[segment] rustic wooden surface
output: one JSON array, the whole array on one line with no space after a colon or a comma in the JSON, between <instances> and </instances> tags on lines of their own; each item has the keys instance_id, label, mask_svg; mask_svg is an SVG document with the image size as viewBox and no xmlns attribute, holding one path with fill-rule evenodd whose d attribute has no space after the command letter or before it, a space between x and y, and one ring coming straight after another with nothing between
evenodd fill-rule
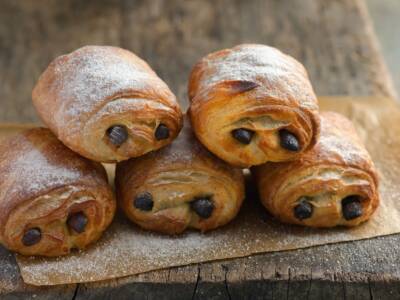
<instances>
[{"instance_id":1,"label":"rustic wooden surface","mask_svg":"<svg viewBox=\"0 0 400 300\"><path fill-rule=\"evenodd\" d=\"M321 95L367 95L394 96L394 90L376 44L375 38L362 0L267 0L263 1L255 0L131 1L103 0L99 1L13 0L0 0L0 122L30 122L38 120L30 103L30 92L38 76L54 57L87 44L101 44L116 45L132 50L148 61L178 96L185 107L187 75L194 62L203 55L214 50L244 42L257 42L276 46L302 61L308 70L317 93ZM181 267L98 283L40 288L26 285L22 282L12 255L0 247L0 299L161 299L165 298L226 299L232 298L263 299L319 299L323 297L327 299L395 299L400 297L400 259L399 255L400 235L285 252L264 254L246 258Z\"/></svg>"}]
</instances>

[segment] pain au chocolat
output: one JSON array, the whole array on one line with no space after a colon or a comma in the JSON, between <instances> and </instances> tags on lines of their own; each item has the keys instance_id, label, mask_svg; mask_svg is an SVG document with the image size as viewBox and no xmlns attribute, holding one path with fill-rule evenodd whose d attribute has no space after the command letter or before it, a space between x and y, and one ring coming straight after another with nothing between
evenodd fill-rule
<instances>
[{"instance_id":1,"label":"pain au chocolat","mask_svg":"<svg viewBox=\"0 0 400 300\"><path fill-rule=\"evenodd\" d=\"M233 167L219 159L204 148L196 139L190 129L189 122L185 120L185 125L178 138L169 145L157 151L149 153L141 157L122 162L117 165L116 176L116 188L118 205L133 222L146 229L169 234L178 234L189 228L207 231L221 226L232 220L237 214L244 198L244 178L241 170Z\"/></svg>"},{"instance_id":2,"label":"pain au chocolat","mask_svg":"<svg viewBox=\"0 0 400 300\"><path fill-rule=\"evenodd\" d=\"M66 55L56 58L48 67L40 77L32 93L33 103L39 115L43 121L63 143L76 152L92 160L103 162L115 162L139 156L168 144L177 136L182 125L182 114L175 97L168 87L156 74L147 63L129 51L119 48L107 46L86 46Z\"/></svg>"},{"instance_id":3,"label":"pain au chocolat","mask_svg":"<svg viewBox=\"0 0 400 300\"><path fill-rule=\"evenodd\" d=\"M298 61L274 48L263 45L251 44L243 44L232 48L218 51L210 54L201 59L194 67L190 75L188 91L190 102L189 112L193 128L197 137L209 150L222 159L236 166L247 167L264 163L268 161L281 161L294 160L315 144L319 130L318 105L317 100L305 69Z\"/></svg>"},{"instance_id":4,"label":"pain au chocolat","mask_svg":"<svg viewBox=\"0 0 400 300\"><path fill-rule=\"evenodd\" d=\"M104 169L102 165L84 158L73 152L62 144L48 129L40 128L23 130L10 137L0 141L0 243L9 249L24 255L55 256L68 254L72 249L77 248L81 249L97 240L112 221L115 211L116 203Z\"/></svg>"},{"instance_id":5,"label":"pain au chocolat","mask_svg":"<svg viewBox=\"0 0 400 300\"><path fill-rule=\"evenodd\" d=\"M339 225L348 226L355 226L369 219L379 204L378 181L376 169L367 151L358 136L351 122L343 116L332 112L321 113L321 132L319 141L314 148L303 155L299 160L291 162L269 163L252 168L257 183L261 201L271 214L284 222L315 227L331 227Z\"/></svg>"}]
</instances>

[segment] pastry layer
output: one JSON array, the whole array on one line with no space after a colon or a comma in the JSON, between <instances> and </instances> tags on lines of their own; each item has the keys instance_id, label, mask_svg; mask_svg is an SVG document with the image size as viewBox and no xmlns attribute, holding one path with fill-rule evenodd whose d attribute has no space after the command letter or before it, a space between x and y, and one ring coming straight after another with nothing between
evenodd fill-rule
<instances>
[{"instance_id":1,"label":"pastry layer","mask_svg":"<svg viewBox=\"0 0 400 300\"><path fill-rule=\"evenodd\" d=\"M231 167L214 156L196 141L190 130L188 122L186 122L186 127L172 144L156 152L150 153L142 157L130 160L117 164L116 180L117 198L119 204L127 216L134 222L144 228L170 234L182 233L186 228L194 228L203 231L214 229L227 223L235 217L238 212L244 197L244 180L241 170Z\"/></svg>"},{"instance_id":2,"label":"pastry layer","mask_svg":"<svg viewBox=\"0 0 400 300\"><path fill-rule=\"evenodd\" d=\"M331 227L339 225L350 226L355 226L369 219L379 204L378 182L376 170L368 153L356 133L350 121L337 113L321 113L321 136L319 141L313 149L308 152L297 161L277 163L269 163L252 168L257 181L260 197L263 204L273 215L284 222L316 227Z\"/></svg>"},{"instance_id":3,"label":"pastry layer","mask_svg":"<svg viewBox=\"0 0 400 300\"><path fill-rule=\"evenodd\" d=\"M115 162L138 156L166 145L172 141L178 134L182 125L182 114L175 97L168 87L144 61L129 51L114 47L104 46L86 46L66 55L56 58L48 67L40 77L32 93L33 103L43 121L56 135L68 147L86 157L96 161L107 162ZM168 134L160 138L157 134L157 129L160 124L167 128ZM116 125L121 131L117 134L109 134Z\"/></svg>"},{"instance_id":4,"label":"pastry layer","mask_svg":"<svg viewBox=\"0 0 400 300\"><path fill-rule=\"evenodd\" d=\"M108 184L105 171L102 165L88 160L76 154L63 145L48 129L36 128L23 131L5 140L0 143L0 242L7 248L25 255L55 256L68 254L74 248L84 248L89 244L97 240L112 221L115 211L116 204L111 189Z\"/></svg>"},{"instance_id":5,"label":"pastry layer","mask_svg":"<svg viewBox=\"0 0 400 300\"><path fill-rule=\"evenodd\" d=\"M195 65L191 73L189 82L190 114L192 124L195 132L200 141L212 152L224 160L232 164L243 167L262 164L268 161L283 161L295 159L315 144L319 130L318 105L317 100L304 67L294 59L274 48L262 45L246 44L229 49L221 50L206 56ZM291 144L281 135L283 131L289 132L296 145ZM238 130L249 132L251 136L242 138L234 133Z\"/></svg>"}]
</instances>

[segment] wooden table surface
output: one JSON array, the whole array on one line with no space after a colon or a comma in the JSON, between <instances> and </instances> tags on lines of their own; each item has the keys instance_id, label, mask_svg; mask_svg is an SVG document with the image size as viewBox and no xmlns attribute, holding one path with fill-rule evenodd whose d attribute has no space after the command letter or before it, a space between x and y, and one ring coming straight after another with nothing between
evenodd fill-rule
<instances>
[{"instance_id":1,"label":"wooden table surface","mask_svg":"<svg viewBox=\"0 0 400 300\"><path fill-rule=\"evenodd\" d=\"M256 42L275 46L299 59L306 66L318 95L360 95L395 96L391 80L383 63L363 0L253 0L131 1L103 0L99 1L13 0L1 0L0 5L0 122L34 122L38 121L30 102L30 92L39 75L53 58L87 44L100 44L115 45L132 50L147 61L170 86L177 95L182 105L187 108L186 91L187 77L190 69L197 59L209 52L244 42ZM400 277L399 234L369 240L316 247L292 251L264 254L245 258L179 267L105 282L41 288L26 285L22 282L13 256L0 246L0 299L141 299L186 298L229 299L243 298L252 299L340 299L395 299L400 297Z\"/></svg>"}]
</instances>

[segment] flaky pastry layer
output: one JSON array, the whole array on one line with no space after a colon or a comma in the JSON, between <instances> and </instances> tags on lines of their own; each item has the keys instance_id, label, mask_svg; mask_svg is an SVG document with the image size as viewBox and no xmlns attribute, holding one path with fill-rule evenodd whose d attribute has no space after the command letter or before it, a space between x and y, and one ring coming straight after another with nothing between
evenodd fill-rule
<instances>
[{"instance_id":1,"label":"flaky pastry layer","mask_svg":"<svg viewBox=\"0 0 400 300\"><path fill-rule=\"evenodd\" d=\"M300 160L292 162L270 163L252 168L257 182L261 201L271 214L284 222L315 227L331 227L339 225L348 226L355 226L369 219L379 204L378 182L376 170L368 153L357 135L355 130L350 121L337 113L321 113L321 138L314 148L305 154Z\"/></svg>"},{"instance_id":2,"label":"flaky pastry layer","mask_svg":"<svg viewBox=\"0 0 400 300\"><path fill-rule=\"evenodd\" d=\"M182 125L182 114L175 97L168 87L144 61L129 51L114 47L104 46L86 46L66 55L56 58L48 67L40 77L32 93L33 103L43 121L56 135L63 143L76 152L95 161L106 162L115 162L138 156L166 145L172 141L178 134ZM123 127L125 138L119 143L111 142L109 136L109 130L116 126ZM156 137L156 131L160 123L168 129L168 135L164 135L162 139Z\"/></svg>"},{"instance_id":3,"label":"flaky pastry layer","mask_svg":"<svg viewBox=\"0 0 400 300\"><path fill-rule=\"evenodd\" d=\"M186 122L186 127L172 144L156 152L150 153L142 157L129 160L117 165L116 180L117 199L120 207L131 220L143 228L169 234L178 234L189 228L207 231L221 226L229 222L237 215L244 197L244 179L240 169L233 168L220 160L207 151L203 146L196 141L190 130L188 122ZM212 206L210 216L199 215L192 203L201 198L208 204ZM135 199L144 194L152 196L152 209L144 210L135 206Z\"/></svg>"},{"instance_id":4,"label":"flaky pastry layer","mask_svg":"<svg viewBox=\"0 0 400 300\"><path fill-rule=\"evenodd\" d=\"M41 128L36 128L23 131L1 142L0 148L0 242L7 248L24 255L56 256L68 254L72 249L82 249L97 240L112 221L115 211L116 204L103 167L99 164L85 159L74 153L57 140L55 136L47 129Z\"/></svg>"},{"instance_id":5,"label":"flaky pastry layer","mask_svg":"<svg viewBox=\"0 0 400 300\"><path fill-rule=\"evenodd\" d=\"M319 130L318 105L317 100L304 67L294 59L271 47L252 44L243 44L230 49L224 49L208 55L199 61L192 70L189 81L190 115L193 128L199 140L212 152L224 160L236 166L247 167L264 163L268 161L284 161L296 159L305 151L311 148L316 142ZM280 133L283 129L290 132L297 140L299 148L295 151L282 147ZM234 138L233 132L239 129L244 129L252 133L251 141L245 144Z\"/></svg>"}]
</instances>

